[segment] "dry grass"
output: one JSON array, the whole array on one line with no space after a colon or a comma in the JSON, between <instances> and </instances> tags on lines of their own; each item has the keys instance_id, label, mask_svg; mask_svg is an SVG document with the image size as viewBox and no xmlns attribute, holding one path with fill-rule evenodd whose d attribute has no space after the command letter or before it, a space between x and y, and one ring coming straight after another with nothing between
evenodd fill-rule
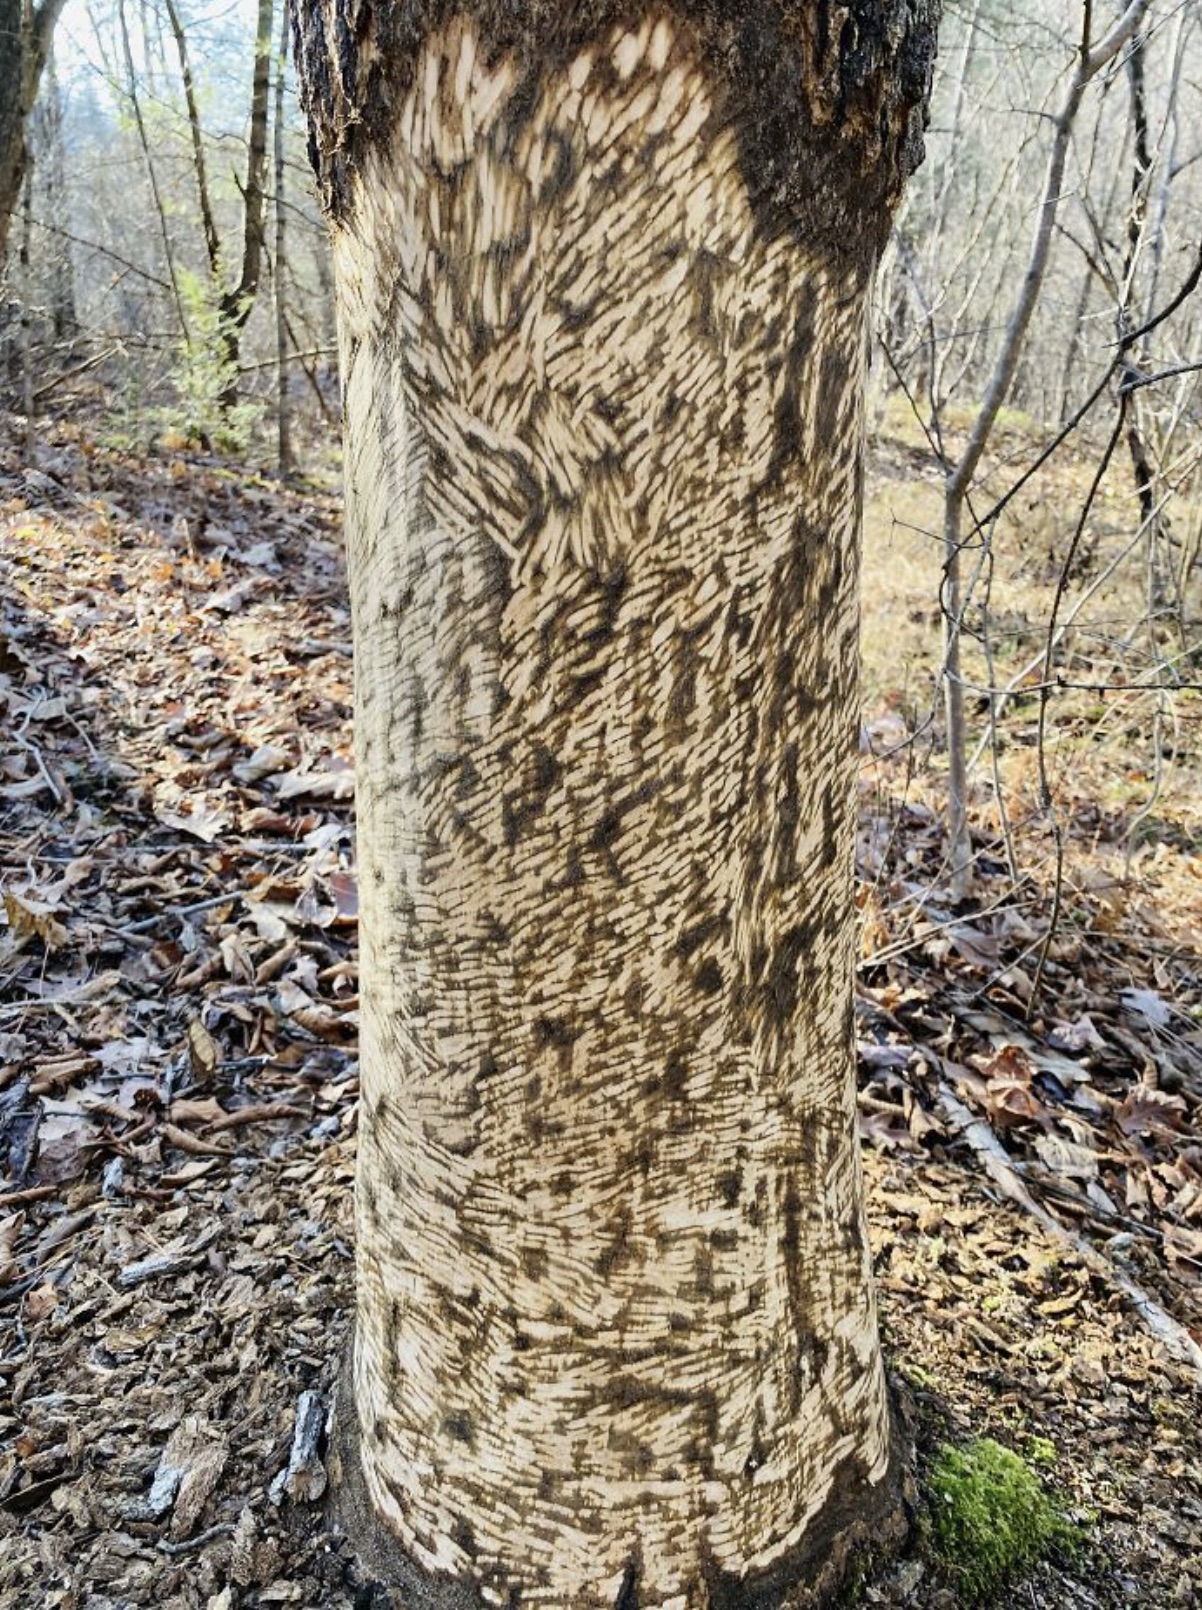
<instances>
[{"instance_id":1,"label":"dry grass","mask_svg":"<svg viewBox=\"0 0 1202 1610\"><path fill-rule=\"evenodd\" d=\"M1058 616L1070 624L1055 652L1043 755L1070 879L1095 888L1102 880L1132 881L1155 890L1168 923L1202 928L1202 882L1197 873L1202 821L1202 564L1182 582L1188 548L1202 514L1198 485L1186 482L1166 509L1171 540L1164 547L1163 583L1155 620L1149 620L1149 567L1125 448L1117 451L1077 542ZM1054 877L1055 845L1051 816L1042 806L1037 731L1049 618L1103 445L1082 442L1057 457L1005 510L992 533L991 575L978 549L966 554L966 574L974 578L964 648L972 728L974 828L1001 856L1004 809L1020 869L1046 891ZM932 454L904 404L891 402L880 413L870 458L865 520L863 664L869 786L941 808L945 758L939 692L942 485ZM986 488L974 501L980 515L1038 453L1043 438L1030 422L1014 418L1001 426ZM997 723L996 780L990 747L988 686L1013 688ZM897 750L912 735L911 752Z\"/></svg>"}]
</instances>

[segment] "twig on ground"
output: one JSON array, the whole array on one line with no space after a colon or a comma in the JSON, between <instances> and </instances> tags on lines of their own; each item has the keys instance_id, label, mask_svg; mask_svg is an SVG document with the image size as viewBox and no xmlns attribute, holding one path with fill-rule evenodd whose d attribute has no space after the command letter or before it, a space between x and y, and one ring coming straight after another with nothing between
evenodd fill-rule
<instances>
[{"instance_id":1,"label":"twig on ground","mask_svg":"<svg viewBox=\"0 0 1202 1610\"><path fill-rule=\"evenodd\" d=\"M1202 1383L1202 1350L1182 1324L1171 1316L1160 1304L1084 1239L1066 1226L1033 1198L998 1138L986 1122L976 1118L945 1082L939 1084L938 1105L944 1118L983 1161L987 1172L1006 1197L1035 1219L1051 1235L1065 1244L1095 1273L1124 1294L1147 1327L1178 1360L1192 1365Z\"/></svg>"},{"instance_id":2,"label":"twig on ground","mask_svg":"<svg viewBox=\"0 0 1202 1610\"><path fill-rule=\"evenodd\" d=\"M234 1523L222 1522L193 1537L180 1542L173 1542L163 1539L158 1541L157 1546L160 1551L173 1558L186 1555L206 1546L217 1539L231 1534L235 1531Z\"/></svg>"}]
</instances>

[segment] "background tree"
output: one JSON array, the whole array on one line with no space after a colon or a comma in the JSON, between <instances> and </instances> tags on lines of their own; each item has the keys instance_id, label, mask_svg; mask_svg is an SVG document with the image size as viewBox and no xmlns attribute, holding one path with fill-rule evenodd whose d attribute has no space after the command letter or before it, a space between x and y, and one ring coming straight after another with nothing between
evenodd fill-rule
<instances>
[{"instance_id":1,"label":"background tree","mask_svg":"<svg viewBox=\"0 0 1202 1610\"><path fill-rule=\"evenodd\" d=\"M894 203L915 160L934 42L934 6L864 3L837 33L812 3L669 7L631 22L626 7L532 4L300 8L298 54L324 196L333 216L343 336L349 557L357 659L357 789L363 951L356 1398L359 1467L376 1513L402 1548L401 1580L461 1581L493 1604L677 1607L780 1599L791 1581L829 1588L854 1550L898 1525L900 1510L860 1202L851 1063L851 851L857 700L856 591L867 292Z\"/></svg>"},{"instance_id":2,"label":"background tree","mask_svg":"<svg viewBox=\"0 0 1202 1610\"><path fill-rule=\"evenodd\" d=\"M36 100L55 27L66 0L43 0L35 6L31 0L0 0L0 267L5 261L10 227L19 200L26 162L28 122Z\"/></svg>"},{"instance_id":3,"label":"background tree","mask_svg":"<svg viewBox=\"0 0 1202 1610\"><path fill-rule=\"evenodd\" d=\"M1056 20L1036 5L999 6L984 0L948 19L946 73L932 114L935 155L911 189L885 272L887 380L901 383L945 481L943 509L922 521L942 548L940 617L946 633L942 685L949 778L949 884L963 898L971 888L970 810L991 857L1003 847L1012 877L1022 880L1005 824L1010 804L1022 814L1028 801L1005 797L1022 764L998 766L1000 751L1028 743L1001 727L1024 681L1054 682L1051 661L1062 644L1082 659L1075 676L1096 689L1138 687L1145 708L1157 684L1180 682L1189 652L1183 571L1189 552L1161 539L1166 511L1189 493L1196 462L1180 438L1180 421L1198 414L1197 306L1177 293L1191 275L1202 209L1195 158L1202 153L1202 108L1182 65L1200 22L1195 8L1166 4L1090 7ZM1077 506L1050 492L1069 440L1074 454L1103 456L1105 399L1124 406L1127 443L1139 452L1135 539L1090 611L1096 578L1089 575L1110 518ZM1049 634L1042 620L1007 614L1029 640L1021 660L997 659L999 628L990 603L994 584L1009 598L1045 566L1054 575L1068 555L1065 608ZM972 771L986 747L993 753L993 800L987 809ZM1117 340L1152 320L1133 351L1120 351ZM1132 572L1145 562L1158 587L1134 588ZM1050 790L1040 783L1034 803L1046 811ZM1164 372L1163 384L1147 389L1148 370Z\"/></svg>"},{"instance_id":4,"label":"background tree","mask_svg":"<svg viewBox=\"0 0 1202 1610\"><path fill-rule=\"evenodd\" d=\"M91 0L59 29L57 83L47 73L31 130L39 155L33 193L29 323L38 381L34 398L58 403L64 383L103 398L111 427L137 442L175 434L245 448L277 401L278 324L284 326L286 370L310 382L297 396L297 438L309 443L328 430L336 407L326 234L312 191L302 121L291 89L282 95L277 172L288 181L279 219L287 221L289 268L278 310L252 294L275 258L266 220L266 150L272 123L269 83L275 42L263 54L258 25L270 23L265 3L228 9L203 0L153 0L138 6ZM8 279L7 328L0 327L0 363L9 375L11 401L20 407L20 279L14 256ZM235 413L229 409L236 378L244 400Z\"/></svg>"},{"instance_id":5,"label":"background tree","mask_svg":"<svg viewBox=\"0 0 1202 1610\"><path fill-rule=\"evenodd\" d=\"M229 407L236 401L241 333L251 313L259 287L265 250L266 174L272 28L275 0L258 0L245 182L241 188L243 205L240 268L236 281L229 283L210 193L204 155L204 141L183 23L174 0L164 0L178 54L194 155L197 190L209 268L218 297L220 354L229 376L221 400Z\"/></svg>"}]
</instances>

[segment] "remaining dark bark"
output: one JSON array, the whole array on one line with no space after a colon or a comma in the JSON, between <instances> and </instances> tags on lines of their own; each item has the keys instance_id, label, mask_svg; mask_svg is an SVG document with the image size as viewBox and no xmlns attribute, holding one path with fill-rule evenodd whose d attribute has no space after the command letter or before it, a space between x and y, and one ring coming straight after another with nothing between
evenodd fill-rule
<instances>
[{"instance_id":1,"label":"remaining dark bark","mask_svg":"<svg viewBox=\"0 0 1202 1610\"><path fill-rule=\"evenodd\" d=\"M54 30L66 0L44 0L34 8L25 0L0 0L0 268L4 264L12 219L19 200L27 156L27 131Z\"/></svg>"},{"instance_id":2,"label":"remaining dark bark","mask_svg":"<svg viewBox=\"0 0 1202 1610\"><path fill-rule=\"evenodd\" d=\"M754 205L790 222L810 246L869 258L879 250L904 181L920 162L940 0L672 0L661 8L694 29L713 78L727 93L726 117L739 129L744 178ZM310 153L329 210L336 215L348 205L350 176L361 153L388 131L390 112L405 87L421 41L457 12L471 15L494 52L517 52L533 82L621 23L641 20L649 12L645 0L396 0L334 0L296 6L296 56L311 133Z\"/></svg>"}]
</instances>

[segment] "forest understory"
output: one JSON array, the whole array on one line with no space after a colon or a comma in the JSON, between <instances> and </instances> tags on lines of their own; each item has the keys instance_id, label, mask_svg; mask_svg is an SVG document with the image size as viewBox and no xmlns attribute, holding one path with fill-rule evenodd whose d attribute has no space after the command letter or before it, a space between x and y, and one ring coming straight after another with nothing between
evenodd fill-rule
<instances>
[{"instance_id":1,"label":"forest understory","mask_svg":"<svg viewBox=\"0 0 1202 1610\"><path fill-rule=\"evenodd\" d=\"M281 483L244 466L185 451L130 454L76 422L46 423L33 461L0 416L0 1594L11 1610L366 1604L324 1515L323 1424L351 1308L351 1187L356 1095L356 952L350 638L334 484ZM1195 702L1177 720L1166 776L1103 696L1065 693L1050 766L1059 846L1035 775L1034 704L1019 695L996 760L1009 810L983 782L973 798L979 874L970 900L956 905L945 884L938 733L920 713L933 679L932 566L923 556L936 482L915 467L914 443L886 420L872 471L867 529L858 1022L861 1127L883 1328L917 1451L921 1495L940 1447L992 1437L1034 1467L1080 1539L999 1592L1002 1605L1080 1607L1202 1604L1202 858L1202 770ZM861 1585L859 1603L953 1609L984 1601L934 1545L928 1520L904 1556ZM994 587L1004 663L1021 669L1056 579L1032 538L1023 570ZM1102 548L1122 524L1102 503Z\"/></svg>"}]
</instances>

